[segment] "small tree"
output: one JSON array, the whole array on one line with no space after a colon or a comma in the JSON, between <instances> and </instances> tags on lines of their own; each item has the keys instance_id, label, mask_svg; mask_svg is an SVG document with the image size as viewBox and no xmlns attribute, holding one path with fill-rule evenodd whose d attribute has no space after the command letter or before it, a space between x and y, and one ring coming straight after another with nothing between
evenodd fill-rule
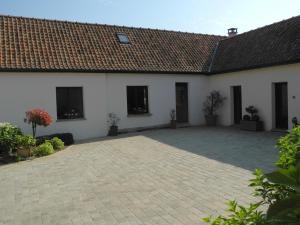
<instances>
[{"instance_id":1,"label":"small tree","mask_svg":"<svg viewBox=\"0 0 300 225\"><path fill-rule=\"evenodd\" d=\"M47 127L48 126L52 123L52 118L45 110L39 109L33 109L26 112L26 118L23 120L28 123L32 125L32 130L33 136L35 139L36 135L36 130L38 125L41 126Z\"/></svg>"},{"instance_id":2,"label":"small tree","mask_svg":"<svg viewBox=\"0 0 300 225\"><path fill-rule=\"evenodd\" d=\"M223 104L223 102L226 98L227 97L222 97L219 91L212 91L203 104L203 110L205 114L205 115L209 115L211 116L215 115L215 113L219 107Z\"/></svg>"}]
</instances>

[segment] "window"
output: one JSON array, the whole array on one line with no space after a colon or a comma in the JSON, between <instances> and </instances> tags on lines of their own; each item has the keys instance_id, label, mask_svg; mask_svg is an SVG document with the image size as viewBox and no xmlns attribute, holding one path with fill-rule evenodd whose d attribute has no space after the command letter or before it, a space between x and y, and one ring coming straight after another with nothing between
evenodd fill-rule
<instances>
[{"instance_id":1,"label":"window","mask_svg":"<svg viewBox=\"0 0 300 225\"><path fill-rule=\"evenodd\" d=\"M57 110L57 119L75 119L82 118L84 117L83 108L83 94L82 87L57 87L56 90Z\"/></svg>"},{"instance_id":2,"label":"window","mask_svg":"<svg viewBox=\"0 0 300 225\"><path fill-rule=\"evenodd\" d=\"M117 33L117 35L118 39L121 44L130 44L130 43L129 39L127 35L122 33Z\"/></svg>"},{"instance_id":3,"label":"window","mask_svg":"<svg viewBox=\"0 0 300 225\"><path fill-rule=\"evenodd\" d=\"M148 87L146 86L127 86L127 104L128 114L144 114L149 113L148 98Z\"/></svg>"}]
</instances>

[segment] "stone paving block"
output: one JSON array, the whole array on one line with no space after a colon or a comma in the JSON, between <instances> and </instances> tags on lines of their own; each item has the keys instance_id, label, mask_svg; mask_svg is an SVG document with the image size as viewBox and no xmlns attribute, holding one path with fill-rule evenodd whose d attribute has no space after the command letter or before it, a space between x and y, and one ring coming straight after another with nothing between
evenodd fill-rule
<instances>
[{"instance_id":1,"label":"stone paving block","mask_svg":"<svg viewBox=\"0 0 300 225\"><path fill-rule=\"evenodd\" d=\"M74 145L62 151L50 156L29 161L12 164L0 167L0 224L7 225L138 225L183 225L204 224L201 219L210 215L224 212L227 200L235 199L246 205L255 199L249 195L253 190L248 186L248 180L253 177L252 173L255 168L261 168L267 172L274 168L273 164L277 157L277 152L274 148L278 134L265 132L256 133L240 131L232 128L213 128L202 127L171 130L167 129L142 132L124 135L114 138L104 138Z\"/></svg>"}]
</instances>

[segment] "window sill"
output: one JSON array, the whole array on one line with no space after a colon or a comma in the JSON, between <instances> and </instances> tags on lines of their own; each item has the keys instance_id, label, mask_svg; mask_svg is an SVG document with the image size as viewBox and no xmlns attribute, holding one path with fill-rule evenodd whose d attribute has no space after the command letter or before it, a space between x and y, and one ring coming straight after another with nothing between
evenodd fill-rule
<instances>
[{"instance_id":1,"label":"window sill","mask_svg":"<svg viewBox=\"0 0 300 225\"><path fill-rule=\"evenodd\" d=\"M153 115L150 113L145 113L143 114L128 114L127 117L149 117Z\"/></svg>"},{"instance_id":2,"label":"window sill","mask_svg":"<svg viewBox=\"0 0 300 225\"><path fill-rule=\"evenodd\" d=\"M78 121L82 121L87 119L85 118L78 118L74 119L57 119L56 122L67 122Z\"/></svg>"}]
</instances>

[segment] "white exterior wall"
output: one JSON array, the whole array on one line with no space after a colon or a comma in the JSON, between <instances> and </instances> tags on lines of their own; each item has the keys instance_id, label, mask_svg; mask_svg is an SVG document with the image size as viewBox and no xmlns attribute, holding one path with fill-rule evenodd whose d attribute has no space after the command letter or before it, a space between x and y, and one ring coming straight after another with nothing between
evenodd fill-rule
<instances>
[{"instance_id":1,"label":"white exterior wall","mask_svg":"<svg viewBox=\"0 0 300 225\"><path fill-rule=\"evenodd\" d=\"M73 133L75 139L85 139L100 136L104 136L107 132L102 128L106 127L106 92L105 75L101 74L97 76L86 73L77 73L73 74L61 73L0 73L0 122L10 122L19 126L25 134L31 134L31 127L22 120L25 118L25 111L34 108L41 108L47 110L54 120L53 124L47 127L37 127L37 135L41 135L62 132L69 132ZM85 120L75 120L56 122L56 87L73 87L71 86L83 87L83 99Z\"/></svg>"},{"instance_id":2,"label":"white exterior wall","mask_svg":"<svg viewBox=\"0 0 300 225\"><path fill-rule=\"evenodd\" d=\"M50 134L60 132L71 132L76 140L105 136L108 128L107 121L107 113L111 112L115 113L121 118L120 129L154 126L168 124L170 119L169 113L171 109L175 109L175 82L188 82L189 112L189 121L191 125L198 125L204 123L201 108L202 101L207 93L207 77L197 75L135 74L109 74L75 73L18 73L0 73L0 122L7 121L20 126L24 133L31 134L31 127L23 122L25 115L25 111L34 108L41 108L47 110L54 119L53 124L47 127L38 127L38 135ZM56 87L83 87L84 120L56 121ZM148 86L149 105L151 116L127 116L127 108L126 85L144 85Z\"/></svg>"},{"instance_id":3,"label":"white exterior wall","mask_svg":"<svg viewBox=\"0 0 300 225\"><path fill-rule=\"evenodd\" d=\"M205 98L207 91L207 76L191 75L168 75L164 74L160 75L156 74L112 74L107 76L107 95L108 99L107 106L109 112L117 113L121 119L120 124L120 129L129 128L147 127L168 124L170 121L170 111L176 108L175 83L178 82L184 82L188 83L188 99L189 123L192 125L197 125L205 123L201 108L203 99ZM149 111L150 115L127 115L127 105L126 86L138 86L148 86Z\"/></svg>"},{"instance_id":4,"label":"white exterior wall","mask_svg":"<svg viewBox=\"0 0 300 225\"><path fill-rule=\"evenodd\" d=\"M220 124L228 126L233 124L233 102L231 94L231 86L241 85L242 89L242 99L243 115L245 112L245 107L252 105L256 106L259 111L259 115L264 122L266 130L271 130L275 125L274 121L275 115L274 110L273 83L278 82L288 82L288 104L289 128L292 127L291 119L295 116L300 120L300 63L288 65L269 67L265 68L243 71L223 74L219 74L210 76L209 83L210 90L219 90L227 99L224 104L219 113L219 120Z\"/></svg>"}]
</instances>

